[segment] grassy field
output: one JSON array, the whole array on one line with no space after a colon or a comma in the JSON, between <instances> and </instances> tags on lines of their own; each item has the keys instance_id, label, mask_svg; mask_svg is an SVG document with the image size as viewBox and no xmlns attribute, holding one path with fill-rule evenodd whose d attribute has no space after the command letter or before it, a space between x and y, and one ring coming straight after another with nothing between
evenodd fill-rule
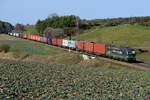
<instances>
[{"instance_id":1,"label":"grassy field","mask_svg":"<svg viewBox=\"0 0 150 100\"><path fill-rule=\"evenodd\" d=\"M9 53L4 55L5 54L2 54L0 55L1 57L6 56L6 57L7 59L8 57L7 56L11 56L9 58L16 58L15 59L17 58L25 60L33 60L37 61L36 60L43 62L53 63L70 64L74 64L78 63L82 60L80 56L78 55L80 54L70 53L69 52L69 51L63 49L59 49L46 44L35 42L28 40L19 39L17 38L5 35L0 35L0 45L4 45L3 44L10 46L10 48ZM24 58L27 56L27 58L25 59Z\"/></svg>"},{"instance_id":2,"label":"grassy field","mask_svg":"<svg viewBox=\"0 0 150 100\"><path fill-rule=\"evenodd\" d=\"M149 52L143 54L137 55L139 59L142 59L146 61L150 61L150 35L150 27L146 27L138 25L119 25L121 26L107 27L102 28L100 27L96 27L89 30L84 31L82 34L77 35L74 37L72 38L79 40L87 40L99 43L112 44L112 43L117 46L120 47L127 47L138 48L142 48L148 50L149 50Z\"/></svg>"},{"instance_id":3,"label":"grassy field","mask_svg":"<svg viewBox=\"0 0 150 100\"><path fill-rule=\"evenodd\" d=\"M86 31L82 34L75 37L73 38L80 40L88 40L100 43L107 43L109 44L113 42L115 45L120 46L138 47L148 47L146 46L150 47L149 45L150 41L150 36L149 38L150 32L150 27L146 27L137 25L119 25L121 26L107 27L103 28L97 27L94 28Z\"/></svg>"},{"instance_id":4,"label":"grassy field","mask_svg":"<svg viewBox=\"0 0 150 100\"><path fill-rule=\"evenodd\" d=\"M95 67L87 65L86 67L84 63L83 66L80 64L69 66L57 64L46 64L34 62L27 62L7 60L0 60L0 99L35 99L54 99L58 100L67 99L89 99L87 100L95 99L101 99L105 100L112 99L121 99L125 100L130 99L139 100L143 99L147 100L150 99L150 79L149 81L150 74L149 72L145 72L126 68L121 68L116 66L116 68L110 66L112 66L113 65L107 63L101 62L101 67L97 67L97 65L95 65ZM90 64L91 65L91 62L89 62Z\"/></svg>"}]
</instances>

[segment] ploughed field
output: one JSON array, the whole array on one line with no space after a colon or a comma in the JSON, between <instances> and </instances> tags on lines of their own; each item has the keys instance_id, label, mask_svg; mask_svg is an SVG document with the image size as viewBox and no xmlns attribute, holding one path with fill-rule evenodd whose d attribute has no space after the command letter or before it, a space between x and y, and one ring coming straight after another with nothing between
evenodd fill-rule
<instances>
[{"instance_id":1,"label":"ploughed field","mask_svg":"<svg viewBox=\"0 0 150 100\"><path fill-rule=\"evenodd\" d=\"M150 99L150 83L149 76L150 78L150 73L133 69L116 67L112 67L113 65L107 63L101 62L101 64L96 64L90 65L91 63L90 61L87 65L83 63L70 66L58 64L46 64L35 62L28 62L8 60L0 60L0 99L30 99L34 98L41 99L100 99L98 98L105 99L125 99L123 100L130 99L143 99L147 100Z\"/></svg>"}]
</instances>

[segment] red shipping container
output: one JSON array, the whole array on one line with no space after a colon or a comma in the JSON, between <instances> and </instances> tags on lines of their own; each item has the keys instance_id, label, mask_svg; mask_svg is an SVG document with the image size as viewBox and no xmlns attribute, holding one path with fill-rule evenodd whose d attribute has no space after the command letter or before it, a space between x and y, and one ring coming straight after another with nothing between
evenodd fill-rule
<instances>
[{"instance_id":1,"label":"red shipping container","mask_svg":"<svg viewBox=\"0 0 150 100\"><path fill-rule=\"evenodd\" d=\"M37 35L34 35L34 39L36 42L37 38Z\"/></svg>"},{"instance_id":2,"label":"red shipping container","mask_svg":"<svg viewBox=\"0 0 150 100\"><path fill-rule=\"evenodd\" d=\"M48 43L48 38L46 37L44 37L45 43Z\"/></svg>"},{"instance_id":3,"label":"red shipping container","mask_svg":"<svg viewBox=\"0 0 150 100\"><path fill-rule=\"evenodd\" d=\"M23 34L23 38L26 39L27 39L27 35L25 34Z\"/></svg>"},{"instance_id":4,"label":"red shipping container","mask_svg":"<svg viewBox=\"0 0 150 100\"><path fill-rule=\"evenodd\" d=\"M38 41L38 36L36 35L35 37L35 41Z\"/></svg>"},{"instance_id":5,"label":"red shipping container","mask_svg":"<svg viewBox=\"0 0 150 100\"><path fill-rule=\"evenodd\" d=\"M31 40L31 35L29 35L29 40Z\"/></svg>"},{"instance_id":6,"label":"red shipping container","mask_svg":"<svg viewBox=\"0 0 150 100\"><path fill-rule=\"evenodd\" d=\"M31 40L34 40L34 35L31 35Z\"/></svg>"},{"instance_id":7,"label":"red shipping container","mask_svg":"<svg viewBox=\"0 0 150 100\"><path fill-rule=\"evenodd\" d=\"M32 39L32 35L29 35L29 39L31 40Z\"/></svg>"},{"instance_id":8,"label":"red shipping container","mask_svg":"<svg viewBox=\"0 0 150 100\"><path fill-rule=\"evenodd\" d=\"M30 35L30 40L32 40L32 35Z\"/></svg>"},{"instance_id":9,"label":"red shipping container","mask_svg":"<svg viewBox=\"0 0 150 100\"><path fill-rule=\"evenodd\" d=\"M52 40L52 45L57 45L57 40L58 39L54 38Z\"/></svg>"},{"instance_id":10,"label":"red shipping container","mask_svg":"<svg viewBox=\"0 0 150 100\"><path fill-rule=\"evenodd\" d=\"M94 43L92 42L85 42L84 45L84 50L87 52L94 52Z\"/></svg>"},{"instance_id":11,"label":"red shipping container","mask_svg":"<svg viewBox=\"0 0 150 100\"><path fill-rule=\"evenodd\" d=\"M29 40L30 39L30 35L27 35L27 39Z\"/></svg>"},{"instance_id":12,"label":"red shipping container","mask_svg":"<svg viewBox=\"0 0 150 100\"><path fill-rule=\"evenodd\" d=\"M31 35L31 40L34 40L34 35Z\"/></svg>"},{"instance_id":13,"label":"red shipping container","mask_svg":"<svg viewBox=\"0 0 150 100\"><path fill-rule=\"evenodd\" d=\"M26 35L26 39L28 39L28 35Z\"/></svg>"},{"instance_id":14,"label":"red shipping container","mask_svg":"<svg viewBox=\"0 0 150 100\"><path fill-rule=\"evenodd\" d=\"M84 41L76 41L76 49L80 50L84 50Z\"/></svg>"},{"instance_id":15,"label":"red shipping container","mask_svg":"<svg viewBox=\"0 0 150 100\"><path fill-rule=\"evenodd\" d=\"M62 42L63 40L59 38L57 38L57 44L58 46L62 46Z\"/></svg>"},{"instance_id":16,"label":"red shipping container","mask_svg":"<svg viewBox=\"0 0 150 100\"><path fill-rule=\"evenodd\" d=\"M32 40L32 35L30 35L30 40Z\"/></svg>"},{"instance_id":17,"label":"red shipping container","mask_svg":"<svg viewBox=\"0 0 150 100\"><path fill-rule=\"evenodd\" d=\"M40 41L40 36L37 35L36 40L39 41Z\"/></svg>"},{"instance_id":18,"label":"red shipping container","mask_svg":"<svg viewBox=\"0 0 150 100\"><path fill-rule=\"evenodd\" d=\"M45 37L46 42L44 43L48 43L48 39L49 38Z\"/></svg>"},{"instance_id":19,"label":"red shipping container","mask_svg":"<svg viewBox=\"0 0 150 100\"><path fill-rule=\"evenodd\" d=\"M98 55L104 55L106 52L106 45L104 44L99 44L95 43L94 46L94 53Z\"/></svg>"},{"instance_id":20,"label":"red shipping container","mask_svg":"<svg viewBox=\"0 0 150 100\"><path fill-rule=\"evenodd\" d=\"M34 40L36 40L36 35L32 35L32 40L36 41Z\"/></svg>"}]
</instances>

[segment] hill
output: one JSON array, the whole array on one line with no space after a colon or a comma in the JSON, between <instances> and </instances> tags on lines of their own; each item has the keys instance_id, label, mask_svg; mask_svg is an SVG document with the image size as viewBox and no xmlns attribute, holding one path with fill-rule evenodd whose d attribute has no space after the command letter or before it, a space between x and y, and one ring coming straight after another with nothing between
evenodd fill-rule
<instances>
[{"instance_id":1,"label":"hill","mask_svg":"<svg viewBox=\"0 0 150 100\"><path fill-rule=\"evenodd\" d=\"M150 51L150 33L150 27L143 26L139 25L132 25L124 24L126 25L122 25L110 27L95 27L91 29L84 31L81 33L73 37L73 39L82 40L87 40L99 43L112 44L112 43L117 46L120 47L127 47L138 48L142 48ZM148 61L150 61L150 52L149 52L142 54L138 55L139 58Z\"/></svg>"}]
</instances>

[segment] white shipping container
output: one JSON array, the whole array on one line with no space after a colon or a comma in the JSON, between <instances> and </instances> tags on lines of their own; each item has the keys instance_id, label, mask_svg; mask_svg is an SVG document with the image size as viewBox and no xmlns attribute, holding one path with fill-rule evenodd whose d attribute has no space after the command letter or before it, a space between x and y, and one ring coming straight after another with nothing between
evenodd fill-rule
<instances>
[{"instance_id":1,"label":"white shipping container","mask_svg":"<svg viewBox=\"0 0 150 100\"><path fill-rule=\"evenodd\" d=\"M14 36L19 37L19 33L15 33L17 34Z\"/></svg>"},{"instance_id":2,"label":"white shipping container","mask_svg":"<svg viewBox=\"0 0 150 100\"><path fill-rule=\"evenodd\" d=\"M75 48L75 41L73 40L68 40L68 47L73 48Z\"/></svg>"},{"instance_id":3,"label":"white shipping container","mask_svg":"<svg viewBox=\"0 0 150 100\"><path fill-rule=\"evenodd\" d=\"M62 45L66 47L68 47L68 40L63 39L63 41Z\"/></svg>"},{"instance_id":4,"label":"white shipping container","mask_svg":"<svg viewBox=\"0 0 150 100\"><path fill-rule=\"evenodd\" d=\"M17 35L15 34L17 33L13 33L13 36Z\"/></svg>"}]
</instances>

